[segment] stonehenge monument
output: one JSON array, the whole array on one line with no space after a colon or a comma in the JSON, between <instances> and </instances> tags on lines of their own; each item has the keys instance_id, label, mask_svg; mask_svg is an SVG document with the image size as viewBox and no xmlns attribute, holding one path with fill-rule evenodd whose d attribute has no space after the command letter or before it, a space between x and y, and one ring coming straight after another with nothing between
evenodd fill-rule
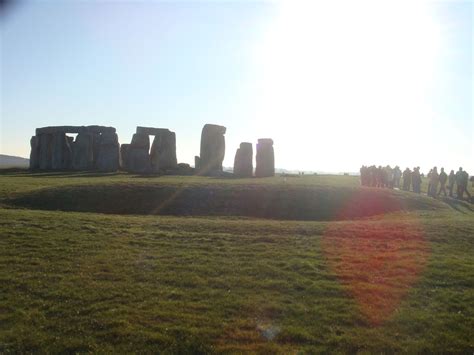
<instances>
[{"instance_id":1,"label":"stonehenge monument","mask_svg":"<svg viewBox=\"0 0 474 355\"><path fill-rule=\"evenodd\" d=\"M275 175L274 158L273 140L268 138L263 139L258 139L257 149L256 156L256 162L255 177L269 177Z\"/></svg>"},{"instance_id":2,"label":"stonehenge monument","mask_svg":"<svg viewBox=\"0 0 474 355\"><path fill-rule=\"evenodd\" d=\"M223 174L223 168L222 164L225 154L225 139L226 127L213 124L205 124L201 132L200 156L195 156L195 169L191 168L188 164L177 164L176 147L176 134L168 129L137 126L130 143L120 145L115 128L95 125L87 126L55 126L36 128L36 134L30 139L30 170L97 170L103 172L114 172L120 169L135 173L165 173L169 172L188 175L195 173L209 176ZM273 139L258 139L256 150L256 162L255 177L275 176L274 160ZM253 148L252 143L242 142L236 152L234 162L234 176L239 177L253 177ZM150 145L150 136L155 137ZM76 134L75 138L66 134Z\"/></svg>"},{"instance_id":3,"label":"stonehenge monument","mask_svg":"<svg viewBox=\"0 0 474 355\"><path fill-rule=\"evenodd\" d=\"M167 129L160 128L144 127L138 126L130 144L123 144L121 148L122 164L122 168L127 171L137 173L157 173L169 170L174 170L178 167L176 153L176 137L175 133ZM150 150L150 135L155 136Z\"/></svg>"},{"instance_id":4,"label":"stonehenge monument","mask_svg":"<svg viewBox=\"0 0 474 355\"><path fill-rule=\"evenodd\" d=\"M226 131L226 127L212 124L207 124L202 128L200 151L199 159L194 159L199 162L199 168L197 168L200 174L205 175L211 175L222 172L222 164L225 154L225 139L224 135Z\"/></svg>"},{"instance_id":5,"label":"stonehenge monument","mask_svg":"<svg viewBox=\"0 0 474 355\"><path fill-rule=\"evenodd\" d=\"M119 166L119 147L118 138L114 127L95 126L57 126L38 128L36 130L36 135L31 138L30 169L53 170L87 170L96 169L102 171L116 171ZM66 133L77 134L76 139L67 136Z\"/></svg>"},{"instance_id":6,"label":"stonehenge monument","mask_svg":"<svg viewBox=\"0 0 474 355\"><path fill-rule=\"evenodd\" d=\"M237 150L234 161L234 167L233 172L236 177L253 177L253 148L251 143L243 142Z\"/></svg>"}]
</instances>

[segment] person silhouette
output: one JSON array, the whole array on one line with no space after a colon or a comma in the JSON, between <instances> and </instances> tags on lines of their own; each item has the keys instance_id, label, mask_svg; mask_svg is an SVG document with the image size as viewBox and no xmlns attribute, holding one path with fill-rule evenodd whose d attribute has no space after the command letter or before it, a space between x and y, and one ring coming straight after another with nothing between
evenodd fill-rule
<instances>
[{"instance_id":1,"label":"person silhouette","mask_svg":"<svg viewBox=\"0 0 474 355\"><path fill-rule=\"evenodd\" d=\"M448 181L449 197L453 197L453 190L456 179L456 177L454 171L455 170L451 170L450 175L449 173Z\"/></svg>"},{"instance_id":2,"label":"person silhouette","mask_svg":"<svg viewBox=\"0 0 474 355\"><path fill-rule=\"evenodd\" d=\"M456 198L461 199L463 199L463 175L464 175L462 167L459 167L459 169L456 173L455 177L456 187Z\"/></svg>"},{"instance_id":3,"label":"person silhouette","mask_svg":"<svg viewBox=\"0 0 474 355\"><path fill-rule=\"evenodd\" d=\"M442 191L445 197L447 196L446 191L446 184L448 176L447 175L444 170L444 168L441 168L441 173L440 171L439 178L440 188L437 194L439 196Z\"/></svg>"}]
</instances>

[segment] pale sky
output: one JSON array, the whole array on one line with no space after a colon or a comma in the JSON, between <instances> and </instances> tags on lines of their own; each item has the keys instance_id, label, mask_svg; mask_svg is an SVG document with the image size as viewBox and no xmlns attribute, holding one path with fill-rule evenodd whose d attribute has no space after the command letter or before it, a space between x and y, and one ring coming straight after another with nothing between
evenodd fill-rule
<instances>
[{"instance_id":1,"label":"pale sky","mask_svg":"<svg viewBox=\"0 0 474 355\"><path fill-rule=\"evenodd\" d=\"M280 168L336 172L357 171L362 164L420 166L425 170L434 165L451 170L461 166L474 174L473 65L473 3L469 1L343 1L217 2L187 1L171 2L149 1L25 1L4 9L1 15L1 88L0 153L29 157L29 138L37 127L55 125L81 125L98 124L117 127L120 143L129 143L137 125L168 128L176 132L178 161L192 164L199 151L201 129L206 122L227 126L225 166L231 166L240 141L256 142L258 138L274 138L276 166Z\"/></svg>"}]
</instances>

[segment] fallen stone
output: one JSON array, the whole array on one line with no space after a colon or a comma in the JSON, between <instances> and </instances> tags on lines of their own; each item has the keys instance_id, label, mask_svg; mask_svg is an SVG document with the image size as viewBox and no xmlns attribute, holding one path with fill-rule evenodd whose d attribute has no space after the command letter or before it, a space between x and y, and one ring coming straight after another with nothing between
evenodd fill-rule
<instances>
[{"instance_id":1,"label":"fallen stone","mask_svg":"<svg viewBox=\"0 0 474 355\"><path fill-rule=\"evenodd\" d=\"M190 164L183 163L179 163L177 166L176 173L180 175L193 175L195 171L196 170L189 165Z\"/></svg>"}]
</instances>

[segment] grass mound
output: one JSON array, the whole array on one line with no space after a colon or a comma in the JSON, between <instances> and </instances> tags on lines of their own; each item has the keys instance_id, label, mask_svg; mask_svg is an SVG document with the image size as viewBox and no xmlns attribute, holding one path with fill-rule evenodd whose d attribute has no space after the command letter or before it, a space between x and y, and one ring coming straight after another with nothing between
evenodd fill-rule
<instances>
[{"instance_id":1,"label":"grass mound","mask_svg":"<svg viewBox=\"0 0 474 355\"><path fill-rule=\"evenodd\" d=\"M122 214L201 216L239 216L288 220L337 220L367 217L398 211L431 210L446 208L441 202L421 196L397 191L355 187L276 185L226 185L178 186L158 184L133 184L115 183L113 184L102 184L62 186L26 192L9 199L8 204L36 209Z\"/></svg>"},{"instance_id":2,"label":"grass mound","mask_svg":"<svg viewBox=\"0 0 474 355\"><path fill-rule=\"evenodd\" d=\"M406 192L361 188L356 176L333 176L278 177L263 179L221 179L201 177L156 176L136 176L125 174L0 172L0 353L149 353L172 354L229 353L277 354L298 353L472 353L474 266L472 255L474 244L474 211L471 204L451 199L437 200ZM236 215L299 219L294 221L251 218L219 217L215 215ZM403 211L374 218L337 220L394 211ZM130 215L45 211L40 209L136 214ZM207 217L156 216L139 214L211 215ZM301 219L335 219L321 222L305 221ZM37 209L16 208L8 203Z\"/></svg>"}]
</instances>

